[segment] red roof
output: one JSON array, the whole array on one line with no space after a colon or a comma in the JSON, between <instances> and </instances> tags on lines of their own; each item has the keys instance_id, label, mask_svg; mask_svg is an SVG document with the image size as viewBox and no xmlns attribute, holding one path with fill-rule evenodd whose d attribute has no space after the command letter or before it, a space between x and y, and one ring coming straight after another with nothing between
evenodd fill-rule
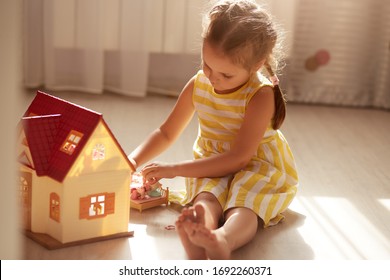
<instances>
[{"instance_id":1,"label":"red roof","mask_svg":"<svg viewBox=\"0 0 390 280\"><path fill-rule=\"evenodd\" d=\"M101 114L80 106L42 92L38 91L36 96L25 113L21 123L24 129L34 165L38 176L48 176L60 182L62 182L96 127L101 120L104 122ZM83 135L72 154L61 151L61 147L72 130L79 132ZM104 123L124 156L128 160L125 154L106 124Z\"/></svg>"}]
</instances>

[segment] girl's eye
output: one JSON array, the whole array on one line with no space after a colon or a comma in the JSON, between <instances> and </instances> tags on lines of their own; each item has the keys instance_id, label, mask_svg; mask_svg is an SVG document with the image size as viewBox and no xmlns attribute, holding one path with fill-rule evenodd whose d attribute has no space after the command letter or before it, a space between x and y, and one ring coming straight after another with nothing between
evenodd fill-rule
<instances>
[{"instance_id":1,"label":"girl's eye","mask_svg":"<svg viewBox=\"0 0 390 280\"><path fill-rule=\"evenodd\" d=\"M226 79L228 79L232 78L232 76L224 74L221 75Z\"/></svg>"}]
</instances>

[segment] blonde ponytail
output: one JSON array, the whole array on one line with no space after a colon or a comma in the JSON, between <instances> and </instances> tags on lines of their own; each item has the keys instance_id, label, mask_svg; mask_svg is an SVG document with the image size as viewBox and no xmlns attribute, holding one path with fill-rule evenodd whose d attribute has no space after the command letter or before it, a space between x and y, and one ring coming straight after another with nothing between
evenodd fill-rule
<instances>
[{"instance_id":1,"label":"blonde ponytail","mask_svg":"<svg viewBox=\"0 0 390 280\"><path fill-rule=\"evenodd\" d=\"M264 65L266 69L270 76L271 77L269 77L273 84L274 88L274 98L275 110L273 118L273 122L272 126L275 130L280 128L285 118L286 114L286 100L285 96L280 89L279 85L279 81L276 75L272 69L272 68L268 62L267 61Z\"/></svg>"}]
</instances>

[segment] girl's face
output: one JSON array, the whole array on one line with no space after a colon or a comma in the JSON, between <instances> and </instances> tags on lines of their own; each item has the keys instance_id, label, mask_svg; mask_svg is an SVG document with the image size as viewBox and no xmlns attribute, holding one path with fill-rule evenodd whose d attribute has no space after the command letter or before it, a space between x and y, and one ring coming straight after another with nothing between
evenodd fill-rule
<instances>
[{"instance_id":1,"label":"girl's face","mask_svg":"<svg viewBox=\"0 0 390 280\"><path fill-rule=\"evenodd\" d=\"M204 42L202 50L203 67L203 71L207 77L210 81L216 93L223 94L231 93L238 89L248 81L250 77L251 73L247 70L241 66L233 64L229 58L220 53L215 49L211 47L211 45L206 42Z\"/></svg>"}]
</instances>

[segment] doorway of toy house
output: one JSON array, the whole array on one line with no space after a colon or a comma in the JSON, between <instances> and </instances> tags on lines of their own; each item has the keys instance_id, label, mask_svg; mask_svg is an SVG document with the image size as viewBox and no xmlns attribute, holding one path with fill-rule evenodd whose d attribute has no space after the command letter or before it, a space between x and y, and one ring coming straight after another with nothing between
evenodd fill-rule
<instances>
[{"instance_id":1,"label":"doorway of toy house","mask_svg":"<svg viewBox=\"0 0 390 280\"><path fill-rule=\"evenodd\" d=\"M19 204L21 208L22 220L23 225L24 229L29 230L31 230L31 210L32 178L32 174L27 172L20 172L19 187Z\"/></svg>"}]
</instances>

